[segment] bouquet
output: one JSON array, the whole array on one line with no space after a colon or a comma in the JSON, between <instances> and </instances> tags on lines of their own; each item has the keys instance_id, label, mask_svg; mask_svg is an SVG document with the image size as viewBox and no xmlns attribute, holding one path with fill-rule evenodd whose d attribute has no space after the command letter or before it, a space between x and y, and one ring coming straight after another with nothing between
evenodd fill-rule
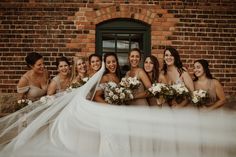
<instances>
[{"instance_id":1,"label":"bouquet","mask_svg":"<svg viewBox=\"0 0 236 157\"><path fill-rule=\"evenodd\" d=\"M163 97L166 101L170 101L174 99L175 97L175 91L172 87L171 85L166 85L164 89L163 87L163 91L162 94L163 92Z\"/></svg>"},{"instance_id":2,"label":"bouquet","mask_svg":"<svg viewBox=\"0 0 236 157\"><path fill-rule=\"evenodd\" d=\"M28 99L22 99L17 101L16 110L18 110L28 105L32 104L32 101Z\"/></svg>"},{"instance_id":3,"label":"bouquet","mask_svg":"<svg viewBox=\"0 0 236 157\"><path fill-rule=\"evenodd\" d=\"M179 83L171 85L171 89L172 88L174 89L174 93L175 99L177 103L181 103L185 98L189 98L190 94L190 93L186 86L182 83Z\"/></svg>"},{"instance_id":4,"label":"bouquet","mask_svg":"<svg viewBox=\"0 0 236 157\"><path fill-rule=\"evenodd\" d=\"M90 77L85 77L81 79L80 83L83 85L88 82L89 78Z\"/></svg>"},{"instance_id":5,"label":"bouquet","mask_svg":"<svg viewBox=\"0 0 236 157\"><path fill-rule=\"evenodd\" d=\"M170 86L166 84L162 83L154 83L153 82L152 87L151 86L148 90L151 94L157 98L157 100L158 104L162 104L166 101L169 101L173 99L174 97L174 89Z\"/></svg>"},{"instance_id":6,"label":"bouquet","mask_svg":"<svg viewBox=\"0 0 236 157\"><path fill-rule=\"evenodd\" d=\"M55 100L56 96L55 98L55 95L51 95L51 96L48 95L46 96L41 97L39 101L41 104L45 104L49 102L53 102L51 101Z\"/></svg>"},{"instance_id":7,"label":"bouquet","mask_svg":"<svg viewBox=\"0 0 236 157\"><path fill-rule=\"evenodd\" d=\"M71 84L69 88L77 88L81 86L78 82L75 82L71 83Z\"/></svg>"},{"instance_id":8,"label":"bouquet","mask_svg":"<svg viewBox=\"0 0 236 157\"><path fill-rule=\"evenodd\" d=\"M151 85L153 86L149 88L148 91L154 96L158 98L161 96L164 96L166 92L167 90L168 92L168 86L166 84L162 83L155 83Z\"/></svg>"},{"instance_id":9,"label":"bouquet","mask_svg":"<svg viewBox=\"0 0 236 157\"><path fill-rule=\"evenodd\" d=\"M128 89L132 90L136 89L140 86L141 82L136 78L138 77L124 77L121 79L120 86L121 86Z\"/></svg>"},{"instance_id":10,"label":"bouquet","mask_svg":"<svg viewBox=\"0 0 236 157\"><path fill-rule=\"evenodd\" d=\"M205 104L208 103L209 97L209 95L207 91L200 89L193 91L191 99L191 102L195 105L200 106Z\"/></svg>"},{"instance_id":11,"label":"bouquet","mask_svg":"<svg viewBox=\"0 0 236 157\"><path fill-rule=\"evenodd\" d=\"M105 84L104 93L105 101L110 104L115 104L119 105L123 104L127 101L131 99L133 99L133 95L130 89L127 89L113 82L109 82Z\"/></svg>"},{"instance_id":12,"label":"bouquet","mask_svg":"<svg viewBox=\"0 0 236 157\"><path fill-rule=\"evenodd\" d=\"M78 88L84 85L89 79L89 77L86 77L84 78L79 81L71 83L70 88L69 86L70 90L72 88Z\"/></svg>"}]
</instances>

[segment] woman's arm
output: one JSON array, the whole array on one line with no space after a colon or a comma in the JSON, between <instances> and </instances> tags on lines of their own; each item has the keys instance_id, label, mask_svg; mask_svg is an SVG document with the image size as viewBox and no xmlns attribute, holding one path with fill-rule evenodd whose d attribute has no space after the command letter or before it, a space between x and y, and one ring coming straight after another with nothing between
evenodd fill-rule
<instances>
[{"instance_id":1,"label":"woman's arm","mask_svg":"<svg viewBox=\"0 0 236 157\"><path fill-rule=\"evenodd\" d=\"M97 89L96 90L93 100L97 102L106 103L103 96L104 96L104 90L100 87ZM106 76L103 76L99 84L101 84L107 82L107 80Z\"/></svg>"},{"instance_id":2,"label":"woman's arm","mask_svg":"<svg viewBox=\"0 0 236 157\"><path fill-rule=\"evenodd\" d=\"M141 80L145 88L147 89L151 87L151 82L147 75L144 71L144 70L140 68L138 72L139 79ZM144 91L137 93L135 93L134 98L134 99L137 98L135 99L141 98L145 98L149 96L149 91L148 93L146 89L146 92L144 89Z\"/></svg>"},{"instance_id":3,"label":"woman's arm","mask_svg":"<svg viewBox=\"0 0 236 157\"><path fill-rule=\"evenodd\" d=\"M218 80L214 80L213 83L214 83L216 95L218 99L218 101L217 101L212 105L209 107L208 106L208 110L211 110L216 109L224 105L225 101L226 101L225 94L223 88L223 87L219 81Z\"/></svg>"},{"instance_id":4,"label":"woman's arm","mask_svg":"<svg viewBox=\"0 0 236 157\"><path fill-rule=\"evenodd\" d=\"M53 80L52 79L48 87L47 91L47 95L52 95L56 94L57 85L55 81Z\"/></svg>"},{"instance_id":5,"label":"woman's arm","mask_svg":"<svg viewBox=\"0 0 236 157\"><path fill-rule=\"evenodd\" d=\"M185 86L191 91L189 92L193 92L194 90L194 86L193 81L191 77L188 72L185 72L182 74Z\"/></svg>"},{"instance_id":6,"label":"woman's arm","mask_svg":"<svg viewBox=\"0 0 236 157\"><path fill-rule=\"evenodd\" d=\"M94 97L93 100L97 102L106 103L104 99L103 98L103 90L101 89L98 90L97 89Z\"/></svg>"},{"instance_id":7,"label":"woman's arm","mask_svg":"<svg viewBox=\"0 0 236 157\"><path fill-rule=\"evenodd\" d=\"M193 81L191 77L188 72L184 71L186 72L183 72L182 77L185 85L191 93L194 91L194 86ZM172 102L172 106L178 108L184 107L188 105L189 101L186 99L184 99L181 103L177 103L174 99Z\"/></svg>"}]
</instances>

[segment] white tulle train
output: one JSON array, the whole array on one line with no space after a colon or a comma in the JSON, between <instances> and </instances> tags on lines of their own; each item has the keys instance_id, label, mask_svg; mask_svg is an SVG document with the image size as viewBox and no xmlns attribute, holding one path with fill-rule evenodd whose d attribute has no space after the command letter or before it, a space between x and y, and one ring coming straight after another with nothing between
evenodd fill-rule
<instances>
[{"instance_id":1,"label":"white tulle train","mask_svg":"<svg viewBox=\"0 0 236 157\"><path fill-rule=\"evenodd\" d=\"M178 109L174 110L167 107L162 108L150 107L118 106L98 103L85 99L89 92L102 76L104 67L83 86L60 95L53 99L47 97L46 101L39 101L30 106L4 118L0 119L1 131L0 137L1 147L0 157L5 157L9 156L14 157L111 157L205 157L234 157L236 154L236 117L234 112L220 110L208 113L204 113L192 108ZM21 127L23 121L27 121L27 127Z\"/></svg>"}]
</instances>

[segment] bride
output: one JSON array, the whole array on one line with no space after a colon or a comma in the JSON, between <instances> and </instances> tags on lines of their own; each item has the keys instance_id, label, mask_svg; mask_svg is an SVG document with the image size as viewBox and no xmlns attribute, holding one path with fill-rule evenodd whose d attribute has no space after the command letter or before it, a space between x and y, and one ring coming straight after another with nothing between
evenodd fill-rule
<instances>
[{"instance_id":1,"label":"bride","mask_svg":"<svg viewBox=\"0 0 236 157\"><path fill-rule=\"evenodd\" d=\"M99 82L104 72L105 67L103 62L102 68L84 85L78 88L69 90L63 95L56 98L50 97L46 97L6 117L0 118L0 157L7 157L73 157L77 156L86 157L110 157L131 156L136 153L136 157L142 156L149 157L159 156L164 157L213 156L219 156L234 157L236 154L236 126L235 121L236 117L234 112L226 111L200 112L197 110L185 108L183 109L158 108L145 106L140 107L111 105L101 105L102 103L94 102L86 99L86 97L92 87ZM138 155L135 151L141 152L138 148L134 149L130 149L130 139L131 135L133 141L137 136L137 142L141 143L150 140L154 143L151 153L149 148L145 149ZM27 121L27 127L19 129L23 121Z\"/></svg>"},{"instance_id":2,"label":"bride","mask_svg":"<svg viewBox=\"0 0 236 157\"><path fill-rule=\"evenodd\" d=\"M104 56L105 70L104 74L101 79L99 86L95 93L94 100L98 102L106 103L104 97L105 97L103 93L104 89L103 89L106 83L111 82L116 83L114 84L119 84L121 75L118 60L117 55L114 53L106 53Z\"/></svg>"}]
</instances>

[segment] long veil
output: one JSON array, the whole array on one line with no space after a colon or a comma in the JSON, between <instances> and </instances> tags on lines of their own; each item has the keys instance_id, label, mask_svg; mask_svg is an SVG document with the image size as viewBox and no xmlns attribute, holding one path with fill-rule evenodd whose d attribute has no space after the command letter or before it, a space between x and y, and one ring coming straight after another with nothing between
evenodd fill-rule
<instances>
[{"instance_id":1,"label":"long veil","mask_svg":"<svg viewBox=\"0 0 236 157\"><path fill-rule=\"evenodd\" d=\"M143 107L110 105L91 101L86 98L92 88L97 85L104 71L104 63L101 70L94 75L84 86L67 92L53 98L49 97L42 101L38 101L29 106L6 117L0 119L0 140L1 146L0 156L25 157L31 157L35 156L40 157L59 157L73 157L77 156L86 157L113 157L117 156L130 157L153 157L157 156L166 157L185 157L189 156L204 157L217 156L221 157L226 156L232 157L236 155L236 122L235 124L236 117L234 112L219 110L214 112L204 113L192 108L178 109L174 110L169 108Z\"/></svg>"}]
</instances>

